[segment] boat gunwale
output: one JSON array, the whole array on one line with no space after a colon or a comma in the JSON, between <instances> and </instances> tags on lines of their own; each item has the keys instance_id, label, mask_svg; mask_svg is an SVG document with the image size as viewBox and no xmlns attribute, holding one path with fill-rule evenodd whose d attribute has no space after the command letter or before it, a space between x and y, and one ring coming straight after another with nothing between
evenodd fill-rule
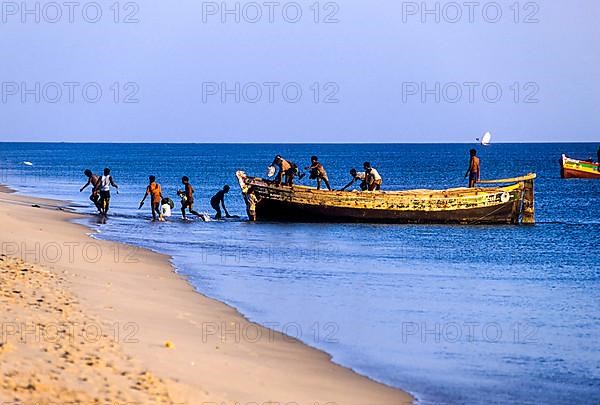
<instances>
[{"instance_id":1,"label":"boat gunwale","mask_svg":"<svg viewBox=\"0 0 600 405\"><path fill-rule=\"evenodd\" d=\"M580 168L576 166L583 166L586 168L588 168L584 166L591 166L596 167L600 167L600 162L586 161L578 159L571 158L563 154L562 156L562 160L561 164L564 168L568 165L574 165L577 167L567 167L567 168L575 170L579 169Z\"/></svg>"},{"instance_id":2,"label":"boat gunwale","mask_svg":"<svg viewBox=\"0 0 600 405\"><path fill-rule=\"evenodd\" d=\"M416 189L387 191L383 190L373 191L365 191L351 190L347 191L335 190L318 190L314 187L299 185L288 186L284 185L276 185L273 181L247 175L242 171L238 171L236 174L239 180L244 182L247 188L250 184L255 187L260 187L280 193L309 193L317 197L349 196L365 198L370 200L382 196L387 200L396 197L400 197L405 198L409 197L425 199L433 199L437 200L462 198L466 199L473 198L481 198L482 196L514 191L522 187L522 183L536 178L536 175L531 173L527 175L518 178L510 179L489 180L480 182L485 184L506 183L514 183L502 186L494 187L478 187L474 188L460 187L436 190L432 189ZM257 184L254 182L263 183L265 184Z\"/></svg>"}]
</instances>

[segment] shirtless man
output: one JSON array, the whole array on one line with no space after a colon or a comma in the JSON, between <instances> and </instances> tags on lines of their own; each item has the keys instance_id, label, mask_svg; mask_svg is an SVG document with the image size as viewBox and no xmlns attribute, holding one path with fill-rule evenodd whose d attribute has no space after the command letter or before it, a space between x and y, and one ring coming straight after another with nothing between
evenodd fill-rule
<instances>
[{"instance_id":1,"label":"shirtless man","mask_svg":"<svg viewBox=\"0 0 600 405\"><path fill-rule=\"evenodd\" d=\"M469 188L474 188L476 184L480 179L480 159L476 156L477 152L475 149L470 149L470 161L468 169L464 177L469 176Z\"/></svg>"},{"instance_id":2,"label":"shirtless man","mask_svg":"<svg viewBox=\"0 0 600 405\"><path fill-rule=\"evenodd\" d=\"M92 190L91 194L89 198L94 204L99 212L101 211L101 207L99 203L99 195L96 189L97 184L99 180L99 177L93 173L90 169L85 169L84 174L88 179L85 185L80 188L80 193L89 186L92 185Z\"/></svg>"},{"instance_id":3,"label":"shirtless man","mask_svg":"<svg viewBox=\"0 0 600 405\"><path fill-rule=\"evenodd\" d=\"M186 207L189 212L199 217L204 221L206 220L201 214L193 210L194 196L193 197L194 190L192 186L189 182L189 178L186 176L182 176L182 183L185 187L184 191L178 190L178 194L182 198L181 201L182 206L181 207L182 218L185 220L186 219Z\"/></svg>"},{"instance_id":4,"label":"shirtless man","mask_svg":"<svg viewBox=\"0 0 600 405\"><path fill-rule=\"evenodd\" d=\"M247 193L245 199L247 206L247 212L249 220L253 222L256 221L256 207L257 205L260 201L260 199L256 196L254 188L250 188Z\"/></svg>"},{"instance_id":5,"label":"shirtless man","mask_svg":"<svg viewBox=\"0 0 600 405\"><path fill-rule=\"evenodd\" d=\"M230 191L230 185L225 185L222 190L218 191L210 200L211 206L216 212L215 218L218 219L222 218L222 213L220 207L221 205L223 209L227 218L230 218L231 216L225 206L224 198L226 194Z\"/></svg>"},{"instance_id":6,"label":"shirtless man","mask_svg":"<svg viewBox=\"0 0 600 405\"><path fill-rule=\"evenodd\" d=\"M271 165L279 168L278 172L276 176L275 184L279 185L283 183L288 186L292 186L294 178L298 172L298 168L296 164L292 162L288 161L280 156L281 155L276 155ZM304 174L300 174L299 177L301 180ZM285 175L285 181L283 180Z\"/></svg>"},{"instance_id":7,"label":"shirtless man","mask_svg":"<svg viewBox=\"0 0 600 405\"><path fill-rule=\"evenodd\" d=\"M319 190L321 185L321 181L324 182L328 190L332 191L331 190L328 177L326 172L323 166L318 160L318 156L311 156L311 165L304 169L310 171L310 179L317 179L317 190Z\"/></svg>"}]
</instances>

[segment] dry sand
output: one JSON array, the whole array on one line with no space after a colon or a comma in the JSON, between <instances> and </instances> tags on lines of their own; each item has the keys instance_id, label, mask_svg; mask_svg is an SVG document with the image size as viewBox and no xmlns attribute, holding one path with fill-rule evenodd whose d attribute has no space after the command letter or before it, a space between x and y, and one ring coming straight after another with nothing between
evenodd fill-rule
<instances>
[{"instance_id":1,"label":"dry sand","mask_svg":"<svg viewBox=\"0 0 600 405\"><path fill-rule=\"evenodd\" d=\"M0 302L4 310L1 316L3 338L0 342L0 396L5 401L14 401L27 404L49 404L58 402L101 403L111 403L116 400L122 403L170 403L169 392L166 384L153 376L126 354L111 335L99 333L100 330L110 330L110 325L84 312L76 299L65 287L65 279L39 266L29 265L21 260L0 255Z\"/></svg>"},{"instance_id":2,"label":"dry sand","mask_svg":"<svg viewBox=\"0 0 600 405\"><path fill-rule=\"evenodd\" d=\"M332 363L328 355L282 335L249 322L231 307L197 293L183 278L174 272L168 257L126 245L91 239L87 228L70 222L78 216L63 209L61 202L20 196L0 188L0 243L1 299L4 310L1 315L2 331L0 338L0 402L13 401L24 403L116 403L257 404L340 405L361 404L403 404L412 402L412 397L402 391L385 386Z\"/></svg>"}]
</instances>

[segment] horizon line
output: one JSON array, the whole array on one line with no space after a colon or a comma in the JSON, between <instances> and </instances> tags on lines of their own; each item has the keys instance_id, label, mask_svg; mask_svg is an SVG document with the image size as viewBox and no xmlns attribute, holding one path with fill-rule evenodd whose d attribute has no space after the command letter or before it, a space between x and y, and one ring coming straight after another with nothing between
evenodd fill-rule
<instances>
[{"instance_id":1,"label":"horizon line","mask_svg":"<svg viewBox=\"0 0 600 405\"><path fill-rule=\"evenodd\" d=\"M148 144L171 145L281 145L285 144L292 145L311 145L315 144L322 145L434 145L455 144L460 145L473 144L486 147L495 145L518 144L591 144L600 143L600 141L570 141L566 142L552 141L534 141L496 142L484 145L478 142L165 142L143 141L122 142L112 141L100 142L78 141L0 141L0 144L12 144L16 143L35 144L134 144Z\"/></svg>"}]
</instances>

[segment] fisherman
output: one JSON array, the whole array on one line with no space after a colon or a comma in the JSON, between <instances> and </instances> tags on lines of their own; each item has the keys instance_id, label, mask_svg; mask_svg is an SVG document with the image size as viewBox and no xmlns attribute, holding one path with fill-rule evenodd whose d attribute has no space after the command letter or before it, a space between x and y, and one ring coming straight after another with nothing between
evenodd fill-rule
<instances>
[{"instance_id":1,"label":"fisherman","mask_svg":"<svg viewBox=\"0 0 600 405\"><path fill-rule=\"evenodd\" d=\"M597 154L597 160L598 166L597 168L600 173L600 147L598 147Z\"/></svg>"},{"instance_id":2,"label":"fisherman","mask_svg":"<svg viewBox=\"0 0 600 405\"><path fill-rule=\"evenodd\" d=\"M187 219L185 209L186 211L186 207L190 213L200 217L203 221L207 221L201 214L193 210L194 196L193 197L194 190L192 186L189 182L189 178L186 176L182 176L182 183L185 187L184 191L178 190L177 194L181 197L181 207L182 217L185 221Z\"/></svg>"},{"instance_id":3,"label":"fisherman","mask_svg":"<svg viewBox=\"0 0 600 405\"><path fill-rule=\"evenodd\" d=\"M350 169L350 175L352 176L352 180L339 191L345 191L348 187L352 186L355 182L359 180L361 181L360 185L360 189L363 191L367 190L368 187L366 181L366 173L364 172L357 172L355 168Z\"/></svg>"},{"instance_id":4,"label":"fisherman","mask_svg":"<svg viewBox=\"0 0 600 405\"><path fill-rule=\"evenodd\" d=\"M157 221L157 214L162 219L161 205L161 201L163 197L161 188L160 184L156 183L155 175L149 175L149 184L147 187L143 198L140 202L139 208L142 207L147 196L150 195L151 209L152 213L153 221Z\"/></svg>"},{"instance_id":5,"label":"fisherman","mask_svg":"<svg viewBox=\"0 0 600 405\"><path fill-rule=\"evenodd\" d=\"M117 191L118 195L118 185L114 181L110 173L110 168L105 168L102 175L96 185L94 189L99 193L100 199L99 197L100 213L105 216L106 216L109 210L110 198L110 186L114 187Z\"/></svg>"},{"instance_id":6,"label":"fisherman","mask_svg":"<svg viewBox=\"0 0 600 405\"><path fill-rule=\"evenodd\" d=\"M327 174L322 164L318 161L318 157L313 155L311 158L311 166L305 167L305 170L310 170L310 179L317 179L317 190L319 190L321 185L321 181L323 181L330 192L331 190Z\"/></svg>"},{"instance_id":7,"label":"fisherman","mask_svg":"<svg viewBox=\"0 0 600 405\"><path fill-rule=\"evenodd\" d=\"M288 161L280 156L281 155L276 155L271 165L279 168L278 172L276 176L275 184L279 185L283 183L288 186L292 186L294 177L298 174L300 179L304 178L304 173L298 173L298 167L295 163ZM285 181L283 180L285 175Z\"/></svg>"},{"instance_id":8,"label":"fisherman","mask_svg":"<svg viewBox=\"0 0 600 405\"><path fill-rule=\"evenodd\" d=\"M247 207L247 211L248 217L250 221L256 221L256 207L260 200L256 195L255 192L255 188L251 187L246 194L245 199Z\"/></svg>"},{"instance_id":9,"label":"fisherman","mask_svg":"<svg viewBox=\"0 0 600 405\"><path fill-rule=\"evenodd\" d=\"M96 186L100 178L89 169L85 169L84 174L88 179L85 185L80 188L80 193L89 186L91 185L92 189L91 194L89 198L94 204L99 212L101 212L101 207L99 203L99 194L97 190L96 191Z\"/></svg>"},{"instance_id":10,"label":"fisherman","mask_svg":"<svg viewBox=\"0 0 600 405\"><path fill-rule=\"evenodd\" d=\"M225 195L230 191L230 185L225 185L222 190L219 191L211 198L210 203L212 207L216 212L215 218L219 220L222 216L222 213L220 207L221 204L227 218L229 218L232 216L228 212L225 206L224 199Z\"/></svg>"},{"instance_id":11,"label":"fisherman","mask_svg":"<svg viewBox=\"0 0 600 405\"><path fill-rule=\"evenodd\" d=\"M469 188L474 188L476 184L480 179L480 159L476 156L478 152L474 149L470 149L470 161L468 169L464 177L469 176Z\"/></svg>"},{"instance_id":12,"label":"fisherman","mask_svg":"<svg viewBox=\"0 0 600 405\"><path fill-rule=\"evenodd\" d=\"M363 167L365 171L365 183L366 181L368 191L380 190L382 183L382 178L377 170L371 166L370 162L364 162Z\"/></svg>"}]
</instances>

